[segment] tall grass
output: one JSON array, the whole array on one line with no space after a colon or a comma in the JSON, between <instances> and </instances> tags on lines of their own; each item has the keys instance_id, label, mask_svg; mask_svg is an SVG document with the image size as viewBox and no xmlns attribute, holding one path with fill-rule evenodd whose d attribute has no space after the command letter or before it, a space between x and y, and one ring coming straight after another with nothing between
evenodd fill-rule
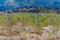
<instances>
[{"instance_id":1,"label":"tall grass","mask_svg":"<svg viewBox=\"0 0 60 40\"><path fill-rule=\"evenodd\" d=\"M55 29L58 29L60 26L60 15L56 13L38 13L34 14L30 13L25 13L13 14L13 13L9 15L0 16L0 25L4 25L8 26L6 25L10 26L14 25L19 22L20 24L21 22L21 26L27 26L27 25L38 28L39 30L41 27L50 26L48 25L54 26Z\"/></svg>"}]
</instances>

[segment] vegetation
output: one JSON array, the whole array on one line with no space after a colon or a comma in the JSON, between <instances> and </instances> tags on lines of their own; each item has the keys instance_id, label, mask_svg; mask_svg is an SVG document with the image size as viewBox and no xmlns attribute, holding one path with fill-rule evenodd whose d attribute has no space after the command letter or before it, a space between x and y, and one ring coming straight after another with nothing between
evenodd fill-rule
<instances>
[{"instance_id":1,"label":"vegetation","mask_svg":"<svg viewBox=\"0 0 60 40\"><path fill-rule=\"evenodd\" d=\"M49 25L56 26L55 28L58 28L60 25L60 15L59 15L56 13L44 13L46 14L42 13L37 13L35 14L31 13L33 14L27 13L22 13L18 14L11 14L7 15L9 14L1 16L0 17L0 25L4 25L8 26L6 25L11 26L17 23L18 22L20 22L22 26L25 26L30 25L34 27L36 27L36 25L38 29L39 28L44 27Z\"/></svg>"},{"instance_id":2,"label":"vegetation","mask_svg":"<svg viewBox=\"0 0 60 40\"><path fill-rule=\"evenodd\" d=\"M58 29L60 25L60 15L59 15L56 13L38 13L34 14L26 13L21 13L19 14L9 14L1 16L0 17L0 27L2 25L7 27L8 25L8 27L14 25L19 22L21 23L21 26L27 26L27 25L40 29L42 27L44 27L50 25L54 26L55 29Z\"/></svg>"}]
</instances>

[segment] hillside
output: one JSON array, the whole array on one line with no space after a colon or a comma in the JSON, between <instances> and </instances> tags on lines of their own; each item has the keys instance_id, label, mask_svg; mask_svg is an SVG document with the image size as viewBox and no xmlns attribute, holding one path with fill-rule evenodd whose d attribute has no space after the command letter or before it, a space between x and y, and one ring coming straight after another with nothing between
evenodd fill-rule
<instances>
[{"instance_id":1,"label":"hillside","mask_svg":"<svg viewBox=\"0 0 60 40\"><path fill-rule=\"evenodd\" d=\"M5 14L1 14L0 17L0 40L60 40L60 34L59 36L60 32L60 15L54 12L51 12L47 13L17 13Z\"/></svg>"}]
</instances>

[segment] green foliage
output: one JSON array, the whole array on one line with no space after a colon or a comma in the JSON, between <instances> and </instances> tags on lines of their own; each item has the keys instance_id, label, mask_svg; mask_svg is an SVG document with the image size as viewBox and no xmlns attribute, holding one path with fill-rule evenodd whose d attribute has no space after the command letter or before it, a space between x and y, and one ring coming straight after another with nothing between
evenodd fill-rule
<instances>
[{"instance_id":1,"label":"green foliage","mask_svg":"<svg viewBox=\"0 0 60 40\"><path fill-rule=\"evenodd\" d=\"M11 25L16 24L18 21L18 15L16 14L11 14L10 16L10 20L9 20Z\"/></svg>"},{"instance_id":2,"label":"green foliage","mask_svg":"<svg viewBox=\"0 0 60 40\"><path fill-rule=\"evenodd\" d=\"M49 25L54 26L55 29L58 29L60 26L60 15L59 15L56 13L41 13L37 14L39 13L34 14L26 13L20 13L18 14L12 14L8 15L0 16L0 25L3 25L5 22L5 25L9 26L10 25L14 25L18 22L19 22L23 25L21 26L25 26L29 25L33 27L33 26L37 26L35 27L39 29L42 27L48 26Z\"/></svg>"},{"instance_id":3,"label":"green foliage","mask_svg":"<svg viewBox=\"0 0 60 40\"><path fill-rule=\"evenodd\" d=\"M0 16L0 26L2 24L3 16Z\"/></svg>"}]
</instances>

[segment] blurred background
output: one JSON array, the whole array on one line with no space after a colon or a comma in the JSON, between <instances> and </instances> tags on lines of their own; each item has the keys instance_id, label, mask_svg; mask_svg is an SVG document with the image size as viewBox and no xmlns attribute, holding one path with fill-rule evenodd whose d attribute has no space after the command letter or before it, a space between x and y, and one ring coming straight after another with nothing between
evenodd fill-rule
<instances>
[{"instance_id":1,"label":"blurred background","mask_svg":"<svg viewBox=\"0 0 60 40\"><path fill-rule=\"evenodd\" d=\"M52 9L56 9L60 10L60 0L0 0L0 11L7 10L9 10L18 8L22 9L20 8L39 8Z\"/></svg>"}]
</instances>

